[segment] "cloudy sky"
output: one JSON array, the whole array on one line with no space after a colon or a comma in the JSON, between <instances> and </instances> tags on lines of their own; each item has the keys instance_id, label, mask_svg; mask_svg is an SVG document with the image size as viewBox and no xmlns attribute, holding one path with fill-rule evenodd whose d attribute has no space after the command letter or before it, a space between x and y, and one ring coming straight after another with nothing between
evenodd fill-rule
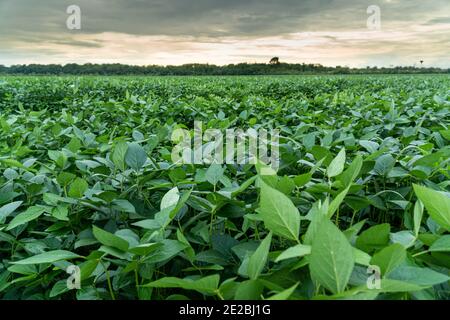
<instances>
[{"instance_id":1,"label":"cloudy sky","mask_svg":"<svg viewBox=\"0 0 450 320\"><path fill-rule=\"evenodd\" d=\"M356 67L368 66L417 65L424 59L424 66L450 67L450 0L199 0L0 0L0 64L5 65L31 63L111 63L176 65L195 62L202 63L224 64L242 62L267 62L275 55L285 62L319 63L330 66L341 65ZM69 30L65 24L70 15L66 13L68 5L78 5L81 10L81 30ZM381 30L370 30L367 25L369 15L366 10L372 5L380 7Z\"/></svg>"}]
</instances>

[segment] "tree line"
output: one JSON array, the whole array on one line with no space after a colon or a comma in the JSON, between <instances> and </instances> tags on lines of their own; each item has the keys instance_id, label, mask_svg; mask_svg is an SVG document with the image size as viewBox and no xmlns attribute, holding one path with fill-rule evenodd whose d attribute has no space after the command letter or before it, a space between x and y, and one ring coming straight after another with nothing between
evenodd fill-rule
<instances>
[{"instance_id":1,"label":"tree line","mask_svg":"<svg viewBox=\"0 0 450 320\"><path fill-rule=\"evenodd\" d=\"M168 76L186 76L205 75L209 76L220 75L284 75L307 74L413 74L436 73L450 73L450 69L433 68L420 68L412 66L381 68L377 67L357 68L351 68L344 66L329 67L318 64L301 64L273 63L272 60L270 64L256 63L249 63L231 64L223 66L219 66L210 64L188 64L177 66L162 66L156 65L140 66L120 64L68 64L64 65L50 64L46 65L38 64L4 66L0 64L0 74L21 75L125 75Z\"/></svg>"}]
</instances>

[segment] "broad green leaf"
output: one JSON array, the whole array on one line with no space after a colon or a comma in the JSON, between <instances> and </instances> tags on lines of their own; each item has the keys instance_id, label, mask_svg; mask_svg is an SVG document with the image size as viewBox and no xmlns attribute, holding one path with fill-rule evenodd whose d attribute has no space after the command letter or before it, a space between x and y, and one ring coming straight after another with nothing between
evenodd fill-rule
<instances>
[{"instance_id":1,"label":"broad green leaf","mask_svg":"<svg viewBox=\"0 0 450 320\"><path fill-rule=\"evenodd\" d=\"M436 241L433 244L430 248L429 251L434 252L450 252L450 235L443 235Z\"/></svg>"},{"instance_id":2,"label":"broad green leaf","mask_svg":"<svg viewBox=\"0 0 450 320\"><path fill-rule=\"evenodd\" d=\"M64 153L60 151L48 150L48 154L49 158L55 162L61 169L65 169L64 168L67 162L67 157Z\"/></svg>"},{"instance_id":3,"label":"broad green leaf","mask_svg":"<svg viewBox=\"0 0 450 320\"><path fill-rule=\"evenodd\" d=\"M26 211L21 213L14 218L9 224L6 230L8 231L17 227L18 226L22 225L38 218L45 212L45 208L34 206L33 207L29 207Z\"/></svg>"},{"instance_id":4,"label":"broad green leaf","mask_svg":"<svg viewBox=\"0 0 450 320\"><path fill-rule=\"evenodd\" d=\"M49 263L53 263L59 261L66 260L70 260L74 259L81 258L81 256L71 252L63 250L54 250L56 251L51 251L39 254L29 258L24 259L19 261L11 262L12 264L23 265L42 264Z\"/></svg>"},{"instance_id":5,"label":"broad green leaf","mask_svg":"<svg viewBox=\"0 0 450 320\"><path fill-rule=\"evenodd\" d=\"M369 153L374 153L378 150L379 146L379 144L375 142L366 140L360 140L359 144L365 148Z\"/></svg>"},{"instance_id":6,"label":"broad green leaf","mask_svg":"<svg viewBox=\"0 0 450 320\"><path fill-rule=\"evenodd\" d=\"M368 253L381 249L388 245L390 238L390 224L381 224L372 227L365 231L361 233L358 237L356 241L356 247Z\"/></svg>"},{"instance_id":7,"label":"broad green leaf","mask_svg":"<svg viewBox=\"0 0 450 320\"><path fill-rule=\"evenodd\" d=\"M176 240L166 239L160 242L161 246L159 247L147 257L143 260L146 262L151 263L157 263L167 261L186 249L188 245Z\"/></svg>"},{"instance_id":8,"label":"broad green leaf","mask_svg":"<svg viewBox=\"0 0 450 320\"><path fill-rule=\"evenodd\" d=\"M376 164L375 165L374 170L378 175L383 176L387 176L390 171L394 168L396 161L393 157L392 155L388 154L384 155L383 155L376 160Z\"/></svg>"},{"instance_id":9,"label":"broad green leaf","mask_svg":"<svg viewBox=\"0 0 450 320\"><path fill-rule=\"evenodd\" d=\"M346 151L344 147L332 161L328 167L327 170L327 176L330 178L340 175L343 172L345 164L346 158Z\"/></svg>"},{"instance_id":10,"label":"broad green leaf","mask_svg":"<svg viewBox=\"0 0 450 320\"><path fill-rule=\"evenodd\" d=\"M103 230L95 226L93 226L93 230L92 230L95 237L101 244L112 247L118 249L122 251L127 251L129 247L129 243L120 237L117 236L113 234Z\"/></svg>"},{"instance_id":11,"label":"broad green leaf","mask_svg":"<svg viewBox=\"0 0 450 320\"><path fill-rule=\"evenodd\" d=\"M341 181L344 187L350 186L351 184L358 176L362 168L363 163L363 159L361 155L358 155L353 161L350 165L347 170L345 170L339 178L339 181Z\"/></svg>"},{"instance_id":12,"label":"broad green leaf","mask_svg":"<svg viewBox=\"0 0 450 320\"><path fill-rule=\"evenodd\" d=\"M180 288L186 290L194 290L203 293L213 294L217 292L220 280L220 276L218 274L206 277L195 280L186 278L182 279L174 277L165 277L147 284L143 287L164 288Z\"/></svg>"},{"instance_id":13,"label":"broad green leaf","mask_svg":"<svg viewBox=\"0 0 450 320\"><path fill-rule=\"evenodd\" d=\"M178 189L177 186L166 193L163 197L161 201L160 210L163 210L169 207L175 206L178 202L180 198L180 194Z\"/></svg>"},{"instance_id":14,"label":"broad green leaf","mask_svg":"<svg viewBox=\"0 0 450 320\"><path fill-rule=\"evenodd\" d=\"M440 130L440 135L441 133L442 137L449 141L450 141L450 129L446 130Z\"/></svg>"},{"instance_id":15,"label":"broad green leaf","mask_svg":"<svg viewBox=\"0 0 450 320\"><path fill-rule=\"evenodd\" d=\"M259 212L263 220L266 227L275 234L283 237L287 239L293 240L298 242L298 238L300 230L300 215L297 208L296 208L288 197L282 193L270 187L260 179L261 194L260 197L260 205Z\"/></svg>"},{"instance_id":16,"label":"broad green leaf","mask_svg":"<svg viewBox=\"0 0 450 320\"><path fill-rule=\"evenodd\" d=\"M69 213L68 208L67 206L63 206L61 205L54 208L53 208L51 213L53 217L59 220L64 221L69 221L68 214Z\"/></svg>"},{"instance_id":17,"label":"broad green leaf","mask_svg":"<svg viewBox=\"0 0 450 320\"><path fill-rule=\"evenodd\" d=\"M275 262L279 262L285 260L295 258L299 258L310 254L311 252L311 246L299 244L297 245L289 248L284 251L276 258Z\"/></svg>"},{"instance_id":18,"label":"broad green leaf","mask_svg":"<svg viewBox=\"0 0 450 320\"><path fill-rule=\"evenodd\" d=\"M259 176L277 176L277 172L270 166L262 161L258 159L256 164L255 167Z\"/></svg>"},{"instance_id":19,"label":"broad green leaf","mask_svg":"<svg viewBox=\"0 0 450 320\"><path fill-rule=\"evenodd\" d=\"M213 185L217 185L218 183L224 175L224 169L221 165L217 164L211 164L211 166L207 169L206 174L206 180Z\"/></svg>"},{"instance_id":20,"label":"broad green leaf","mask_svg":"<svg viewBox=\"0 0 450 320\"><path fill-rule=\"evenodd\" d=\"M70 185L70 186L68 194L70 197L78 199L83 197L86 191L88 190L89 186L87 182L84 179L80 178L76 178Z\"/></svg>"},{"instance_id":21,"label":"broad green leaf","mask_svg":"<svg viewBox=\"0 0 450 320\"><path fill-rule=\"evenodd\" d=\"M184 235L179 228L178 230L177 228L177 240L182 243L186 245L185 253L192 262L195 260L195 252L191 245Z\"/></svg>"},{"instance_id":22,"label":"broad green leaf","mask_svg":"<svg viewBox=\"0 0 450 320\"><path fill-rule=\"evenodd\" d=\"M124 260L130 260L131 256L131 254L110 246L103 245L97 250L99 251L112 256L119 259Z\"/></svg>"},{"instance_id":23,"label":"broad green leaf","mask_svg":"<svg viewBox=\"0 0 450 320\"><path fill-rule=\"evenodd\" d=\"M388 293L389 292L409 292L423 290L424 287L420 286L419 285L401 281L389 279L381 279L381 289L376 291Z\"/></svg>"},{"instance_id":24,"label":"broad green leaf","mask_svg":"<svg viewBox=\"0 0 450 320\"><path fill-rule=\"evenodd\" d=\"M327 216L330 220L336 212L337 211L347 195L349 191L350 187L351 186L349 186L334 198L332 202L330 203Z\"/></svg>"},{"instance_id":25,"label":"broad green leaf","mask_svg":"<svg viewBox=\"0 0 450 320\"><path fill-rule=\"evenodd\" d=\"M132 214L136 213L136 210L134 206L128 200L122 199L116 199L112 201L112 207L117 210L120 211L128 213L132 213Z\"/></svg>"},{"instance_id":26,"label":"broad green leaf","mask_svg":"<svg viewBox=\"0 0 450 320\"><path fill-rule=\"evenodd\" d=\"M148 243L146 244L142 244L135 247L129 248L129 252L141 256L145 256L149 254L157 249L163 245L160 243Z\"/></svg>"},{"instance_id":27,"label":"broad green leaf","mask_svg":"<svg viewBox=\"0 0 450 320\"><path fill-rule=\"evenodd\" d=\"M96 269L100 262L96 259L92 260L90 260L86 261L79 266L80 268L81 281L88 279L93 273Z\"/></svg>"},{"instance_id":28,"label":"broad green leaf","mask_svg":"<svg viewBox=\"0 0 450 320\"><path fill-rule=\"evenodd\" d=\"M124 171L126 167L125 166L125 156L127 152L128 148L128 144L124 141L119 141L116 145L112 154L112 160L114 164L119 170Z\"/></svg>"},{"instance_id":29,"label":"broad green leaf","mask_svg":"<svg viewBox=\"0 0 450 320\"><path fill-rule=\"evenodd\" d=\"M355 262L353 250L347 239L344 235L333 223L328 220L323 220L318 229L313 240L311 248L311 254L309 258L309 266L311 277L321 285L335 294L344 292L351 275Z\"/></svg>"},{"instance_id":30,"label":"broad green leaf","mask_svg":"<svg viewBox=\"0 0 450 320\"><path fill-rule=\"evenodd\" d=\"M306 185L306 184L310 182L313 176L313 174L311 173L307 173L299 175L294 178L294 181L297 187L302 187Z\"/></svg>"},{"instance_id":31,"label":"broad green leaf","mask_svg":"<svg viewBox=\"0 0 450 320\"><path fill-rule=\"evenodd\" d=\"M424 209L423 204L421 201L417 201L415 204L414 211L413 220L414 218L414 231L416 239L418 237L422 221L423 213Z\"/></svg>"},{"instance_id":32,"label":"broad green leaf","mask_svg":"<svg viewBox=\"0 0 450 320\"><path fill-rule=\"evenodd\" d=\"M2 223L6 217L7 217L14 212L22 205L23 201L17 201L5 205L1 207L0 208L0 223Z\"/></svg>"},{"instance_id":33,"label":"broad green leaf","mask_svg":"<svg viewBox=\"0 0 450 320\"><path fill-rule=\"evenodd\" d=\"M416 238L412 231L405 230L404 231L400 231L395 233L391 233L390 235L390 239L392 243L399 244L403 246L404 248L408 249L412 247L416 241Z\"/></svg>"},{"instance_id":34,"label":"broad green leaf","mask_svg":"<svg viewBox=\"0 0 450 320\"><path fill-rule=\"evenodd\" d=\"M266 265L271 244L272 236L271 232L261 243L255 252L250 256L247 267L247 272L249 277L253 280L258 278Z\"/></svg>"},{"instance_id":35,"label":"broad green leaf","mask_svg":"<svg viewBox=\"0 0 450 320\"><path fill-rule=\"evenodd\" d=\"M431 217L444 228L448 231L450 231L450 197L449 197L442 193L419 185L414 185L414 189L417 196L421 201L424 205Z\"/></svg>"},{"instance_id":36,"label":"broad green leaf","mask_svg":"<svg viewBox=\"0 0 450 320\"><path fill-rule=\"evenodd\" d=\"M264 286L260 281L256 280L248 280L240 283L239 284L236 289L235 296L235 300L257 300L261 299L261 295L263 291L264 287Z\"/></svg>"},{"instance_id":37,"label":"broad green leaf","mask_svg":"<svg viewBox=\"0 0 450 320\"><path fill-rule=\"evenodd\" d=\"M407 292L411 292L423 290L426 287L415 284L391 279L380 279L380 288L369 288L365 285L351 290L351 291L356 292L367 292L384 293Z\"/></svg>"},{"instance_id":38,"label":"broad green leaf","mask_svg":"<svg viewBox=\"0 0 450 320\"><path fill-rule=\"evenodd\" d=\"M388 276L390 280L391 279L428 287L450 281L450 277L447 275L433 270L428 268L422 268L410 266L401 266L392 271Z\"/></svg>"},{"instance_id":39,"label":"broad green leaf","mask_svg":"<svg viewBox=\"0 0 450 320\"><path fill-rule=\"evenodd\" d=\"M394 244L384 248L380 251L374 255L371 261L371 265L379 266L382 275L386 275L388 274L397 267L403 263L406 258L406 250L402 245L398 244Z\"/></svg>"},{"instance_id":40,"label":"broad green leaf","mask_svg":"<svg viewBox=\"0 0 450 320\"><path fill-rule=\"evenodd\" d=\"M62 186L66 186L70 184L76 177L77 176L71 173L65 172L63 172L59 174L57 178L57 182Z\"/></svg>"},{"instance_id":41,"label":"broad green leaf","mask_svg":"<svg viewBox=\"0 0 450 320\"><path fill-rule=\"evenodd\" d=\"M58 296L68 291L69 291L69 289L67 285L67 280L61 280L57 282L56 282L51 291L49 295L50 298L53 298Z\"/></svg>"},{"instance_id":42,"label":"broad green leaf","mask_svg":"<svg viewBox=\"0 0 450 320\"><path fill-rule=\"evenodd\" d=\"M49 205L52 206L57 206L61 202L68 204L78 204L78 201L72 198L64 197L62 197L58 195L49 193L45 193L43 197L44 202Z\"/></svg>"},{"instance_id":43,"label":"broad green leaf","mask_svg":"<svg viewBox=\"0 0 450 320\"><path fill-rule=\"evenodd\" d=\"M126 164L131 168L136 171L138 171L143 167L147 160L147 155L145 151L139 144L135 143L131 143L128 147L125 157Z\"/></svg>"},{"instance_id":44,"label":"broad green leaf","mask_svg":"<svg viewBox=\"0 0 450 320\"><path fill-rule=\"evenodd\" d=\"M298 283L293 286L285 290L274 295L267 299L268 300L279 300L283 301L284 300L288 300L289 298L294 292L297 288L299 284L300 283Z\"/></svg>"},{"instance_id":45,"label":"broad green leaf","mask_svg":"<svg viewBox=\"0 0 450 320\"><path fill-rule=\"evenodd\" d=\"M363 251L353 247L353 251L355 259L355 263L365 266L370 266L371 264L370 262L372 258L370 255Z\"/></svg>"}]
</instances>

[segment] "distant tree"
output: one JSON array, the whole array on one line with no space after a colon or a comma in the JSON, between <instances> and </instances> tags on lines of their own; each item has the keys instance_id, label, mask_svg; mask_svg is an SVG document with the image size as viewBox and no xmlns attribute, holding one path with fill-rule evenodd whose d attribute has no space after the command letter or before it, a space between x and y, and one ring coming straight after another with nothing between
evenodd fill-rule
<instances>
[{"instance_id":1,"label":"distant tree","mask_svg":"<svg viewBox=\"0 0 450 320\"><path fill-rule=\"evenodd\" d=\"M270 61L269 63L272 65L276 65L280 64L279 57L273 57Z\"/></svg>"}]
</instances>

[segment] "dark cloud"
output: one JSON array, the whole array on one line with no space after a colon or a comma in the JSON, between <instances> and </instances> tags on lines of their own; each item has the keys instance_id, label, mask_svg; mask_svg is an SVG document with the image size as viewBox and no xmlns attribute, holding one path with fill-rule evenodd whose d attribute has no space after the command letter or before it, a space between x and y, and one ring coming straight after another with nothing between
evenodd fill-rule
<instances>
[{"instance_id":1,"label":"dark cloud","mask_svg":"<svg viewBox=\"0 0 450 320\"><path fill-rule=\"evenodd\" d=\"M290 40L291 34L305 32L358 32L366 29L367 14L366 10L369 5L378 5L381 9L382 28L386 31L395 30L408 30L415 26L436 26L450 23L450 17L443 17L442 12L450 11L450 2L445 0L254 0L12 0L0 0L0 58L6 56L4 49L8 48L9 58L14 52L20 57L24 50L24 44L35 46L42 44L65 47L84 48L100 48L105 44L99 35L106 33L118 33L133 36L168 36L174 38L172 48L180 51L185 43L176 44L176 38L188 38L191 43L214 44L226 39L250 40L265 37L274 37ZM384 42L360 43L365 46L390 45L397 50L406 50L406 46L417 47L435 40L437 44L450 37L448 30L435 33L416 34L415 39L400 40L396 45L391 41ZM74 31L66 29L67 7L74 4L80 6L82 13L82 30ZM334 46L346 46L349 44L334 34L321 36ZM79 34L90 36L89 40L75 38ZM283 44L272 44L271 49L283 48ZM442 43L435 49L441 52L446 45ZM248 53L248 58L259 53Z\"/></svg>"},{"instance_id":2,"label":"dark cloud","mask_svg":"<svg viewBox=\"0 0 450 320\"><path fill-rule=\"evenodd\" d=\"M66 40L53 40L55 41L50 41L50 43L58 45L73 46L79 47L94 48L101 48L102 46L101 42L97 41L86 41Z\"/></svg>"},{"instance_id":3,"label":"dark cloud","mask_svg":"<svg viewBox=\"0 0 450 320\"><path fill-rule=\"evenodd\" d=\"M305 31L325 31L364 28L367 17L366 8L375 3L381 7L384 22L420 21L429 13L448 5L448 0L419 1L415 0L393 1L353 0L186 0L42 0L37 1L27 0L0 0L0 37L14 36L18 32L68 33L65 23L67 17L66 8L73 4L80 6L82 13L82 32L87 33L115 32L139 35L206 36L216 37L231 36L266 36Z\"/></svg>"},{"instance_id":4,"label":"dark cloud","mask_svg":"<svg viewBox=\"0 0 450 320\"><path fill-rule=\"evenodd\" d=\"M66 8L73 4L79 5L82 11L82 31L86 33L116 32L140 35L242 36L264 36L303 31L334 30L346 28L360 28L365 26L367 16L366 8L374 1L324 0L159 0L41 0L37 2L29 0L2 0L0 4L0 34L5 35L18 31L67 32L65 21L67 17ZM409 11L409 19L415 8L405 4L390 3L386 5L386 18L395 14L400 6ZM418 1L402 1L405 3Z\"/></svg>"},{"instance_id":5,"label":"dark cloud","mask_svg":"<svg viewBox=\"0 0 450 320\"><path fill-rule=\"evenodd\" d=\"M450 24L450 17L440 17L429 20L426 24L426 25L443 24Z\"/></svg>"}]
</instances>

